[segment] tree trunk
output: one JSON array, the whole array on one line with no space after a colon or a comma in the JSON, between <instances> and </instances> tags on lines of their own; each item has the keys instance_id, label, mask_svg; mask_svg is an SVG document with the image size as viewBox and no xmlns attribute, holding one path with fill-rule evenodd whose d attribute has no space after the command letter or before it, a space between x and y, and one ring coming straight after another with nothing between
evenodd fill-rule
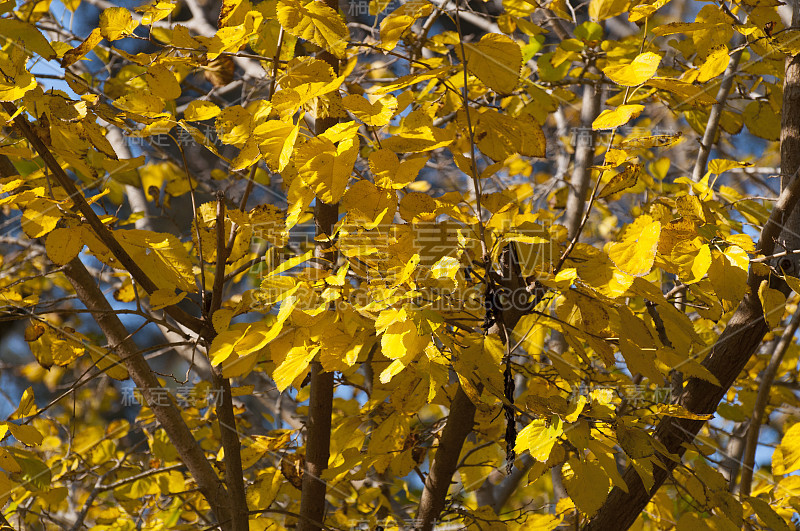
<instances>
[{"instance_id":1,"label":"tree trunk","mask_svg":"<svg viewBox=\"0 0 800 531\"><path fill-rule=\"evenodd\" d=\"M720 381L720 387L696 378L689 380L678 402L690 412L700 414L714 413L718 404L750 358L755 353L768 329L757 293L761 281L770 279L754 272L751 268L748 280L749 292L741 302L703 364ZM761 233L756 253L769 256L775 253L776 241L790 249L797 249L797 230L787 230L787 226L800 217L795 207L800 196L800 180L796 176L800 163L800 56L796 56L787 61L784 89L781 141L782 173L782 194ZM676 461L660 455L664 468L653 466L654 485L649 491L645 489L637 472L629 465L625 472L624 479L628 487L628 494L616 487L612 490L603 506L583 529L588 530L618 530L630 528L676 465ZM706 422L666 417L659 424L653 436L670 452L681 458L685 450L684 443L691 442ZM796 268L796 262L783 262ZM793 20L797 21L797 5Z\"/></svg>"}]
</instances>

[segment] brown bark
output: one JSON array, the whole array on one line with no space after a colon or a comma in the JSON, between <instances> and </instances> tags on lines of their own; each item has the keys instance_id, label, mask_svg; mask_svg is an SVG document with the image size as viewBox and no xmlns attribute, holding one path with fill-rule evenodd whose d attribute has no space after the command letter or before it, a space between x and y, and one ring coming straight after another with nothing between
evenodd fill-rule
<instances>
[{"instance_id":1,"label":"brown bark","mask_svg":"<svg viewBox=\"0 0 800 531\"><path fill-rule=\"evenodd\" d=\"M430 531L444 508L451 481L457 467L460 453L466 438L472 430L476 408L459 384L451 405L447 423L442 433L436 454L427 477L418 510L418 520L421 531Z\"/></svg>"},{"instance_id":2,"label":"brown bark","mask_svg":"<svg viewBox=\"0 0 800 531\"><path fill-rule=\"evenodd\" d=\"M786 60L781 125L781 184L784 189L791 181L800 168L800 55L790 58ZM796 331L800 314L796 314L777 345L760 383L752 420L748 429L741 480L740 493L745 496L750 493L758 437L769 395L769 390L785 353ZM779 244L786 250L795 250L800 248L800 209L794 209L788 219L779 238ZM776 267L796 277L800 271L798 254L781 257L777 262ZM795 0L792 25L800 23L798 12L800 2Z\"/></svg>"},{"instance_id":3,"label":"brown bark","mask_svg":"<svg viewBox=\"0 0 800 531\"><path fill-rule=\"evenodd\" d=\"M160 400L154 398L152 390L161 387L143 356L95 282L79 258L75 258L64 267L64 272L74 288L78 297L91 313L94 319L107 338L111 349L119 355L134 382L161 425L208 502L217 519L225 529L231 529L228 493L224 485L217 475L174 404L160 405Z\"/></svg>"},{"instance_id":4,"label":"brown bark","mask_svg":"<svg viewBox=\"0 0 800 531\"><path fill-rule=\"evenodd\" d=\"M306 451L303 478L302 476L300 518L298 522L298 531L317 531L321 529L325 519L327 482L322 479L322 474L327 467L330 454L331 421L334 384L334 373L324 372L320 361L312 361L311 367L310 394L308 416L306 424ZM337 258L333 236L339 213L339 204L326 204L317 197L314 213L316 234L319 239L315 252L316 258L321 267L332 269L335 265ZM317 117L314 126L315 134L319 135L339 122L335 117ZM336 74L339 70L339 60L328 52L322 52L316 56L331 65ZM338 8L336 0L326 0L326 4L334 9Z\"/></svg>"},{"instance_id":5,"label":"brown bark","mask_svg":"<svg viewBox=\"0 0 800 531\"><path fill-rule=\"evenodd\" d=\"M768 329L757 293L760 284L768 276L756 274L751 267L748 283L749 292L743 299L707 358L701 363L720 381L720 386L695 378L689 380L678 402L690 412L700 414L714 413L719 402L747 362L756 351ZM678 463L664 455L659 457L667 470L654 466L654 486L649 492L645 489L636 471L630 466L625 470L624 478L628 487L628 494L616 487L612 490L600 511L583 529L588 530L617 530L629 528ZM778 237L790 212L794 211L800 196L800 181L795 174L783 191L762 232L756 253L768 256L773 254ZM666 417L659 424L653 436L671 453L681 457L685 451L684 443L690 443L706 422ZM784 112L798 112L800 107L784 105Z\"/></svg>"},{"instance_id":6,"label":"brown bark","mask_svg":"<svg viewBox=\"0 0 800 531\"><path fill-rule=\"evenodd\" d=\"M302 518L298 523L298 531L318 531L324 519L326 510L326 483L321 474L327 469L330 453L331 418L334 383L334 373L324 372L320 361L312 361L311 366L311 376L308 418L306 424L306 450L304 472L302 477L300 514ZM317 200L315 211L315 219L318 235L331 235L338 216L338 205L329 205ZM316 255L318 260L331 260L331 264L335 262L332 256L333 242L329 240L318 244ZM318 128L322 120L318 120L317 124Z\"/></svg>"}]
</instances>

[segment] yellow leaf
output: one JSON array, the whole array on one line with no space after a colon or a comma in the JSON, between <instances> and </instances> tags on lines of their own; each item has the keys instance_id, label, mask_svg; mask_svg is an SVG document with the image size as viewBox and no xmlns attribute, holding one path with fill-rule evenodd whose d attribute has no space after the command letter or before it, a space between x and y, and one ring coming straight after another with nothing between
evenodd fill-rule
<instances>
[{"instance_id":1,"label":"yellow leaf","mask_svg":"<svg viewBox=\"0 0 800 531\"><path fill-rule=\"evenodd\" d=\"M656 0L655 2L646 4L641 4L631 8L629 16L629 22L636 22L649 17L659 9L671 1L672 0Z\"/></svg>"},{"instance_id":2,"label":"yellow leaf","mask_svg":"<svg viewBox=\"0 0 800 531\"><path fill-rule=\"evenodd\" d=\"M405 369L405 365L401 359L397 359L392 361L387 368L383 370L379 376L379 381L384 384L390 383L394 376L395 376Z\"/></svg>"},{"instance_id":3,"label":"yellow leaf","mask_svg":"<svg viewBox=\"0 0 800 531\"><path fill-rule=\"evenodd\" d=\"M738 161L727 159L713 159L708 164L708 170L712 173L719 175L727 171L732 169L745 168L753 166L752 162Z\"/></svg>"},{"instance_id":4,"label":"yellow leaf","mask_svg":"<svg viewBox=\"0 0 800 531\"><path fill-rule=\"evenodd\" d=\"M697 81L703 83L723 73L728 65L730 58L727 46L723 45L722 46L712 49L699 69Z\"/></svg>"},{"instance_id":5,"label":"yellow leaf","mask_svg":"<svg viewBox=\"0 0 800 531\"><path fill-rule=\"evenodd\" d=\"M592 130L614 129L625 124L633 118L637 117L644 109L644 105L635 104L633 105L621 105L614 110L606 109L595 119L592 125Z\"/></svg>"},{"instance_id":6,"label":"yellow leaf","mask_svg":"<svg viewBox=\"0 0 800 531\"><path fill-rule=\"evenodd\" d=\"M178 238L171 234L140 230L119 230L114 232L114 236L148 276L154 281L158 288L175 289L192 293L197 291L191 258L183 245ZM116 268L119 264L111 263Z\"/></svg>"},{"instance_id":7,"label":"yellow leaf","mask_svg":"<svg viewBox=\"0 0 800 531\"><path fill-rule=\"evenodd\" d=\"M346 57L346 49L350 36L346 25L337 12L320 1L290 0L279 0L277 4L277 16L280 23L287 32L302 39L308 40L321 47L327 49L337 57L342 58Z\"/></svg>"},{"instance_id":8,"label":"yellow leaf","mask_svg":"<svg viewBox=\"0 0 800 531\"><path fill-rule=\"evenodd\" d=\"M242 340L249 330L252 325L248 325L240 323L234 325L229 329L218 334L214 339L208 350L208 355L211 360L212 365L217 365L229 358L238 342Z\"/></svg>"},{"instance_id":9,"label":"yellow leaf","mask_svg":"<svg viewBox=\"0 0 800 531\"><path fill-rule=\"evenodd\" d=\"M711 265L712 259L711 251L709 245L703 245L693 261L691 268L692 278L684 281L688 283L701 280L708 271Z\"/></svg>"},{"instance_id":10,"label":"yellow leaf","mask_svg":"<svg viewBox=\"0 0 800 531\"><path fill-rule=\"evenodd\" d=\"M778 447L773 456L773 469L772 471L774 475L787 475L800 469L800 423L795 423L785 432Z\"/></svg>"},{"instance_id":11,"label":"yellow leaf","mask_svg":"<svg viewBox=\"0 0 800 531\"><path fill-rule=\"evenodd\" d=\"M755 250L755 246L750 236L742 233L743 234L733 234L725 238L725 241L731 244L739 247L747 253L753 253Z\"/></svg>"},{"instance_id":12,"label":"yellow leaf","mask_svg":"<svg viewBox=\"0 0 800 531\"><path fill-rule=\"evenodd\" d=\"M184 119L191 121L201 121L215 117L220 114L221 111L217 105L208 101L197 100L189 103L184 113Z\"/></svg>"},{"instance_id":13,"label":"yellow leaf","mask_svg":"<svg viewBox=\"0 0 800 531\"><path fill-rule=\"evenodd\" d=\"M129 10L123 7L111 7L103 10L100 16L99 27L102 36L108 40L113 41L133 34L134 29L138 26L138 22L134 21Z\"/></svg>"},{"instance_id":14,"label":"yellow leaf","mask_svg":"<svg viewBox=\"0 0 800 531\"><path fill-rule=\"evenodd\" d=\"M784 279L790 287L796 293L800 294L800 279L785 274Z\"/></svg>"},{"instance_id":15,"label":"yellow leaf","mask_svg":"<svg viewBox=\"0 0 800 531\"><path fill-rule=\"evenodd\" d=\"M455 279L456 275L461 268L461 264L457 258L447 256L439 259L431 268L432 277L436 279L445 278Z\"/></svg>"},{"instance_id":16,"label":"yellow leaf","mask_svg":"<svg viewBox=\"0 0 800 531\"><path fill-rule=\"evenodd\" d=\"M402 360L405 366L422 352L430 341L430 339L427 335L423 336L419 335L415 323L410 319L405 319L407 320L391 323L381 337L381 342L382 352L386 357L396 360Z\"/></svg>"},{"instance_id":17,"label":"yellow leaf","mask_svg":"<svg viewBox=\"0 0 800 531\"><path fill-rule=\"evenodd\" d=\"M253 135L257 142L260 150L268 166L272 171L279 172L283 171L289 162L294 151L296 141L299 131L299 127L300 121L295 125L278 120L270 120L257 126L253 131Z\"/></svg>"},{"instance_id":18,"label":"yellow leaf","mask_svg":"<svg viewBox=\"0 0 800 531\"><path fill-rule=\"evenodd\" d=\"M28 203L24 211L21 222L22 228L26 235L32 238L38 238L52 231L56 226L61 216L61 212L58 207L56 202L41 198L37 198Z\"/></svg>"},{"instance_id":19,"label":"yellow leaf","mask_svg":"<svg viewBox=\"0 0 800 531\"><path fill-rule=\"evenodd\" d=\"M637 184L639 175L641 171L642 164L628 164L623 171L612 177L604 186L596 198L601 199L616 194L625 190L631 188Z\"/></svg>"},{"instance_id":20,"label":"yellow leaf","mask_svg":"<svg viewBox=\"0 0 800 531\"><path fill-rule=\"evenodd\" d=\"M382 20L380 26L381 48L390 51L395 48L398 42L403 35L414 23L419 17L428 16L434 7L429 3L425 2L405 2Z\"/></svg>"},{"instance_id":21,"label":"yellow leaf","mask_svg":"<svg viewBox=\"0 0 800 531\"><path fill-rule=\"evenodd\" d=\"M185 292L174 293L174 290L170 289L159 289L150 294L150 306L152 310L157 310L174 305L181 301L186 296Z\"/></svg>"},{"instance_id":22,"label":"yellow leaf","mask_svg":"<svg viewBox=\"0 0 800 531\"><path fill-rule=\"evenodd\" d=\"M93 348L88 348L87 350L98 368L112 378L123 381L129 378L128 372L124 364L116 354L108 350Z\"/></svg>"},{"instance_id":23,"label":"yellow leaf","mask_svg":"<svg viewBox=\"0 0 800 531\"><path fill-rule=\"evenodd\" d=\"M8 420L15 420L34 414L37 410L34 398L34 395L32 387L28 387L23 393L18 407L8 418Z\"/></svg>"},{"instance_id":24,"label":"yellow leaf","mask_svg":"<svg viewBox=\"0 0 800 531\"><path fill-rule=\"evenodd\" d=\"M518 44L511 38L505 35L494 33L488 33L477 43L464 43L467 69L487 86L499 94L510 94L517 87L523 60L522 52Z\"/></svg>"},{"instance_id":25,"label":"yellow leaf","mask_svg":"<svg viewBox=\"0 0 800 531\"><path fill-rule=\"evenodd\" d=\"M445 129L433 127L433 119L421 108L410 113L403 119L398 133L383 141L381 146L398 153L406 153L430 151L451 144L455 137L455 127L449 127Z\"/></svg>"},{"instance_id":26,"label":"yellow leaf","mask_svg":"<svg viewBox=\"0 0 800 531\"><path fill-rule=\"evenodd\" d=\"M5 425L14 437L20 442L28 446L40 445L43 440L43 435L34 427L30 425L20 425L9 422L2 422L0 425Z\"/></svg>"},{"instance_id":27,"label":"yellow leaf","mask_svg":"<svg viewBox=\"0 0 800 531\"><path fill-rule=\"evenodd\" d=\"M312 139L301 146L295 155L298 168L298 175L309 187L313 189L318 199L327 203L335 203L339 201L344 193L358 155L359 144L356 136L340 141L338 146L326 138L319 137Z\"/></svg>"},{"instance_id":28,"label":"yellow leaf","mask_svg":"<svg viewBox=\"0 0 800 531\"><path fill-rule=\"evenodd\" d=\"M252 114L240 105L224 108L216 118L215 123L219 139L224 143L239 146L243 145L251 136L253 131Z\"/></svg>"},{"instance_id":29,"label":"yellow leaf","mask_svg":"<svg viewBox=\"0 0 800 531\"><path fill-rule=\"evenodd\" d=\"M103 37L99 28L95 28L80 45L64 54L61 63L62 67L67 68L82 58L98 44L102 41Z\"/></svg>"},{"instance_id":30,"label":"yellow leaf","mask_svg":"<svg viewBox=\"0 0 800 531\"><path fill-rule=\"evenodd\" d=\"M589 6L589 15L592 21L600 21L614 17L628 11L629 1L627 0L591 0Z\"/></svg>"},{"instance_id":31,"label":"yellow leaf","mask_svg":"<svg viewBox=\"0 0 800 531\"><path fill-rule=\"evenodd\" d=\"M161 20L167 17L175 11L179 10L179 4L175 2L159 0L154 0L142 10L142 14L141 25L150 25L154 22Z\"/></svg>"},{"instance_id":32,"label":"yellow leaf","mask_svg":"<svg viewBox=\"0 0 800 531\"><path fill-rule=\"evenodd\" d=\"M652 381L660 383L663 381L663 377L655 363L655 349L646 349L642 347L623 337L620 341L620 351L626 363L628 370L633 374L638 373Z\"/></svg>"},{"instance_id":33,"label":"yellow leaf","mask_svg":"<svg viewBox=\"0 0 800 531\"><path fill-rule=\"evenodd\" d=\"M0 21L0 39L4 39L14 43L15 46L21 47L29 53L35 53L48 60L56 59L56 53L47 40L34 25L23 21L3 17Z\"/></svg>"},{"instance_id":34,"label":"yellow leaf","mask_svg":"<svg viewBox=\"0 0 800 531\"><path fill-rule=\"evenodd\" d=\"M534 459L541 462L546 462L550 455L552 449L558 439L563 433L563 428L562 423L559 417L554 416L550 423L543 419L534 420L518 433L515 447L515 451L520 454L526 450L528 450Z\"/></svg>"},{"instance_id":35,"label":"yellow leaf","mask_svg":"<svg viewBox=\"0 0 800 531\"><path fill-rule=\"evenodd\" d=\"M450 67L441 67L434 69L420 72L407 75L399 78L375 90L375 94L387 94L410 86L422 82L437 78L445 78L449 75Z\"/></svg>"},{"instance_id":36,"label":"yellow leaf","mask_svg":"<svg viewBox=\"0 0 800 531\"><path fill-rule=\"evenodd\" d=\"M661 228L660 222L652 220L650 216L645 215L639 217L633 224L629 225L624 234L624 238L622 242L613 243L608 250L608 255L618 269L628 275L636 277L648 274L652 268L658 247Z\"/></svg>"},{"instance_id":37,"label":"yellow leaf","mask_svg":"<svg viewBox=\"0 0 800 531\"><path fill-rule=\"evenodd\" d=\"M410 222L415 221L431 221L435 218L436 202L433 198L426 194L418 192L412 192L405 195L400 202L399 208L401 217L406 221Z\"/></svg>"},{"instance_id":38,"label":"yellow leaf","mask_svg":"<svg viewBox=\"0 0 800 531\"><path fill-rule=\"evenodd\" d=\"M115 106L121 110L144 115L153 115L161 112L164 107L164 101L147 90L135 90L113 101Z\"/></svg>"},{"instance_id":39,"label":"yellow leaf","mask_svg":"<svg viewBox=\"0 0 800 531\"><path fill-rule=\"evenodd\" d=\"M275 370L272 375L274 381L279 392L283 392L297 378L307 370L309 364L320 348L318 346L310 348L303 346L297 346L290 349L285 359Z\"/></svg>"},{"instance_id":40,"label":"yellow leaf","mask_svg":"<svg viewBox=\"0 0 800 531\"><path fill-rule=\"evenodd\" d=\"M660 77L654 77L646 82L646 85L670 92L681 98L681 103L697 106L714 105L716 101L713 95L709 94L710 86L700 86L675 79Z\"/></svg>"},{"instance_id":41,"label":"yellow leaf","mask_svg":"<svg viewBox=\"0 0 800 531\"><path fill-rule=\"evenodd\" d=\"M764 317L770 329L777 327L782 320L786 304L786 297L779 291L769 287L769 280L763 280L759 286L758 295L762 305L764 313Z\"/></svg>"},{"instance_id":42,"label":"yellow leaf","mask_svg":"<svg viewBox=\"0 0 800 531\"><path fill-rule=\"evenodd\" d=\"M220 28L212 39L208 46L208 50L205 55L209 60L213 61L218 59L222 53L229 52L238 52L257 32L263 19L263 15L256 11L248 11L245 16L243 23L235 26L228 26ZM224 64L230 64L233 69L233 63L226 60ZM219 74L220 70L215 73Z\"/></svg>"},{"instance_id":43,"label":"yellow leaf","mask_svg":"<svg viewBox=\"0 0 800 531\"><path fill-rule=\"evenodd\" d=\"M496 161L502 161L512 155L518 154L533 157L544 157L546 152L546 140L540 126L532 116L524 113L517 116L511 116L492 109L485 109L478 115L475 127L475 136L480 151ZM466 127L466 118L463 111L459 111L459 121Z\"/></svg>"},{"instance_id":44,"label":"yellow leaf","mask_svg":"<svg viewBox=\"0 0 800 531\"><path fill-rule=\"evenodd\" d=\"M149 67L145 75L145 80L149 89L154 95L167 101L177 99L181 94L181 88L175 76L176 75L163 65L158 64Z\"/></svg>"},{"instance_id":45,"label":"yellow leaf","mask_svg":"<svg viewBox=\"0 0 800 531\"><path fill-rule=\"evenodd\" d=\"M772 508L768 502L756 497L748 497L747 501L759 518L765 525L765 529L769 529L775 531L789 531L791 529L779 514ZM780 489L780 485L776 488ZM795 527L793 524L791 528Z\"/></svg>"},{"instance_id":46,"label":"yellow leaf","mask_svg":"<svg viewBox=\"0 0 800 531\"><path fill-rule=\"evenodd\" d=\"M714 250L712 258L712 262L707 273L713 287L718 297L733 304L738 304L747 291L747 280L748 272L734 265L722 254Z\"/></svg>"},{"instance_id":47,"label":"yellow leaf","mask_svg":"<svg viewBox=\"0 0 800 531\"><path fill-rule=\"evenodd\" d=\"M610 483L609 478L602 466L594 462L583 462L576 457L569 460L568 464L564 465L564 486L577 508L590 517L597 512L606 500Z\"/></svg>"},{"instance_id":48,"label":"yellow leaf","mask_svg":"<svg viewBox=\"0 0 800 531\"><path fill-rule=\"evenodd\" d=\"M606 67L603 71L611 80L620 85L633 87L641 84L649 80L655 75L661 60L661 56L651 52L646 52L637 56L631 63L619 65L615 64Z\"/></svg>"},{"instance_id":49,"label":"yellow leaf","mask_svg":"<svg viewBox=\"0 0 800 531\"><path fill-rule=\"evenodd\" d=\"M426 165L428 158L424 156L413 157L400 162L397 155L389 149L384 148L373 152L368 157L370 169L373 175L374 179L376 185L382 188L390 188L399 189L403 188L415 180L420 170Z\"/></svg>"},{"instance_id":50,"label":"yellow leaf","mask_svg":"<svg viewBox=\"0 0 800 531\"><path fill-rule=\"evenodd\" d=\"M773 109L769 102L763 101L752 101L747 106L742 114L744 122L751 134L769 140L777 140L780 138L781 120L780 114Z\"/></svg>"},{"instance_id":51,"label":"yellow leaf","mask_svg":"<svg viewBox=\"0 0 800 531\"><path fill-rule=\"evenodd\" d=\"M342 99L342 105L357 118L366 124L372 126L381 127L388 124L393 116L397 108L397 99L391 95L384 96L376 100L372 103L363 96L351 94Z\"/></svg>"},{"instance_id":52,"label":"yellow leaf","mask_svg":"<svg viewBox=\"0 0 800 531\"><path fill-rule=\"evenodd\" d=\"M366 228L370 230L385 220L391 221L397 209L396 193L392 190L381 190L369 181L361 179L349 187L342 198L340 207L342 211L348 212L351 216L362 217L368 221Z\"/></svg>"},{"instance_id":53,"label":"yellow leaf","mask_svg":"<svg viewBox=\"0 0 800 531\"><path fill-rule=\"evenodd\" d=\"M18 47L10 47L10 53L4 52L0 54L0 70L3 74L0 78L0 101L13 101L18 99L37 86L37 80L25 69L25 65L28 58L24 50Z\"/></svg>"},{"instance_id":54,"label":"yellow leaf","mask_svg":"<svg viewBox=\"0 0 800 531\"><path fill-rule=\"evenodd\" d=\"M84 246L84 242L82 237L83 231L83 227L76 227L74 228L57 228L48 234L45 244L48 256L56 265L63 265L75 258Z\"/></svg>"}]
</instances>

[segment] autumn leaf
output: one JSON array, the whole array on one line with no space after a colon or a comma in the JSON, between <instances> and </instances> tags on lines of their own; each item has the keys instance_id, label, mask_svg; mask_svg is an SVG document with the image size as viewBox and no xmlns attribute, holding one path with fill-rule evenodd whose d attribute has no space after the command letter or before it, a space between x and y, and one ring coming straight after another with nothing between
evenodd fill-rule
<instances>
[{"instance_id":1,"label":"autumn leaf","mask_svg":"<svg viewBox=\"0 0 800 531\"><path fill-rule=\"evenodd\" d=\"M509 94L515 89L519 82L520 72L522 65L522 53L518 44L513 39L504 35L491 33L482 37L480 41L474 44L464 42L465 52L465 60L467 69L490 88L500 94Z\"/></svg>"},{"instance_id":2,"label":"autumn leaf","mask_svg":"<svg viewBox=\"0 0 800 531\"><path fill-rule=\"evenodd\" d=\"M314 0L279 0L277 6L278 20L287 32L300 38L311 41L321 47L328 49L335 55L339 57L344 57L349 38L349 32L345 24L336 12L322 2Z\"/></svg>"},{"instance_id":3,"label":"autumn leaf","mask_svg":"<svg viewBox=\"0 0 800 531\"><path fill-rule=\"evenodd\" d=\"M622 241L614 243L609 247L608 255L618 269L631 276L644 276L652 269L658 247L661 230L661 223L653 220L650 216L645 215L640 217L632 224L627 227L624 233Z\"/></svg>"},{"instance_id":4,"label":"autumn leaf","mask_svg":"<svg viewBox=\"0 0 800 531\"><path fill-rule=\"evenodd\" d=\"M138 26L138 22L134 21L129 10L123 7L111 7L103 10L100 16L100 31L104 39L112 41L128 36L133 35L133 30Z\"/></svg>"},{"instance_id":5,"label":"autumn leaf","mask_svg":"<svg viewBox=\"0 0 800 531\"><path fill-rule=\"evenodd\" d=\"M646 82L654 76L657 70L661 60L661 56L652 52L646 52L637 56L632 62L625 64L618 64L608 66L602 70L611 80L620 85L630 87L639 85Z\"/></svg>"}]
</instances>

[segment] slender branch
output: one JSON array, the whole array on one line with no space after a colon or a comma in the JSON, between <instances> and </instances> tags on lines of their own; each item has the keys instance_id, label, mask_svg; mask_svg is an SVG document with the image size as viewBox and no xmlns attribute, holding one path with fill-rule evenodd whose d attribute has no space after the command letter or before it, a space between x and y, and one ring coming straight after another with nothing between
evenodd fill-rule
<instances>
[{"instance_id":1,"label":"slender branch","mask_svg":"<svg viewBox=\"0 0 800 531\"><path fill-rule=\"evenodd\" d=\"M601 105L602 84L588 83L584 85L580 120L582 131L587 129L592 132L588 135L581 134L577 135L577 144L575 150L575 158L566 206L568 237L573 238L578 234L586 203L591 174L590 166L592 165L595 148L596 133L591 130L592 124L599 114ZM586 70L596 70L587 59Z\"/></svg>"},{"instance_id":2,"label":"slender branch","mask_svg":"<svg viewBox=\"0 0 800 531\"><path fill-rule=\"evenodd\" d=\"M72 181L61 167L49 149L38 136L22 113L17 114L17 107L12 102L2 102L3 109L10 115L15 115L14 124L42 158L58 182L74 202L77 208L98 237L103 242L123 268L127 270L136 282L149 293L156 291L157 286L143 271L116 239L110 229L102 222ZM202 333L205 327L204 323L174 305L166 308L167 313L178 321L197 333Z\"/></svg>"},{"instance_id":3,"label":"slender branch","mask_svg":"<svg viewBox=\"0 0 800 531\"><path fill-rule=\"evenodd\" d=\"M789 324L785 329L771 356L769 363L761 378L752 416L747 434L743 460L740 484L740 499L749 496L754 472L755 458L761 424L763 423L766 407L768 403L771 387L783 359L794 339L794 335L800 325L800 307L797 308Z\"/></svg>"},{"instance_id":4,"label":"slender branch","mask_svg":"<svg viewBox=\"0 0 800 531\"><path fill-rule=\"evenodd\" d=\"M208 315L210 318L221 307L225 277L225 265L227 261L228 253L227 243L225 240L225 212L224 195L221 190L217 194L216 230L216 240L217 244L216 261L216 268Z\"/></svg>"},{"instance_id":5,"label":"slender branch","mask_svg":"<svg viewBox=\"0 0 800 531\"><path fill-rule=\"evenodd\" d=\"M745 42L744 36L736 32L734 38L733 45L737 50L731 55L729 63L723 75L722 81L716 96L716 102L712 107L700 146L694 168L692 178L696 182L701 180L706 170L707 162L719 128L719 123L737 71L743 50L740 46Z\"/></svg>"},{"instance_id":6,"label":"slender branch","mask_svg":"<svg viewBox=\"0 0 800 531\"><path fill-rule=\"evenodd\" d=\"M120 320L83 264L77 257L64 266L64 272L82 303L92 311L93 318L108 339L110 348L119 355L137 387L160 423L209 504L220 523L229 521L228 495L227 490L208 461L203 450L195 439L175 405L171 401L164 405L154 394L154 390L160 389L159 383Z\"/></svg>"}]
</instances>

